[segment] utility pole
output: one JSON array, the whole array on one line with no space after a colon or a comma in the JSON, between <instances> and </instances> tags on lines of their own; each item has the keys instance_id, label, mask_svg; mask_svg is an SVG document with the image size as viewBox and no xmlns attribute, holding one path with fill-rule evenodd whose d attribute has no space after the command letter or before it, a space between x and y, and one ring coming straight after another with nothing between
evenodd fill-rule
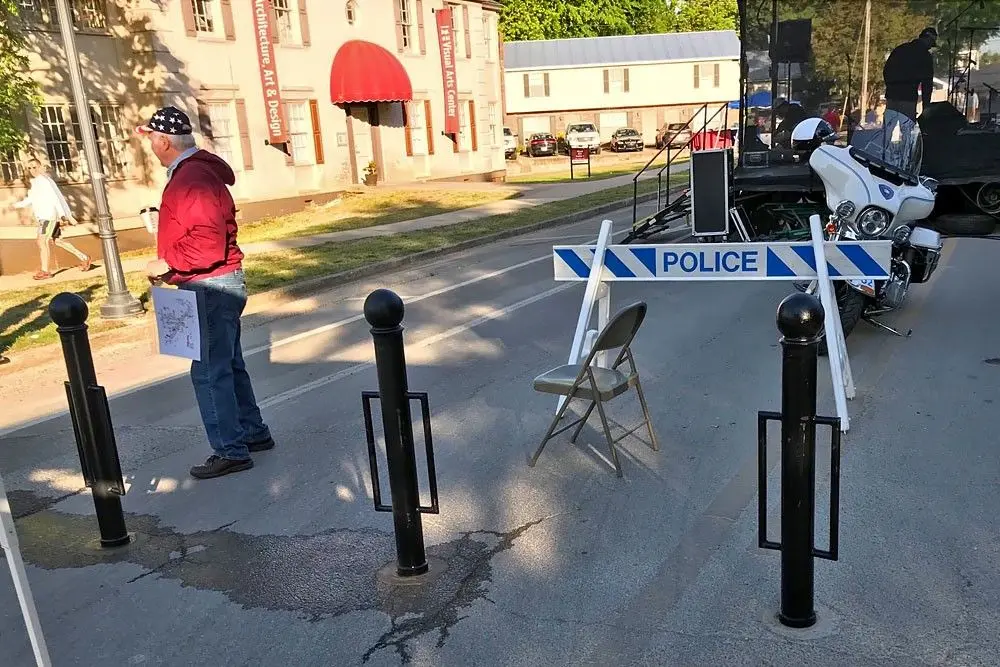
<instances>
[{"instance_id":1,"label":"utility pole","mask_svg":"<svg viewBox=\"0 0 1000 667\"><path fill-rule=\"evenodd\" d=\"M100 311L103 319L123 319L143 312L143 306L128 290L125 279L106 191L106 178L100 161L98 146L92 122L92 115L83 82L68 0L55 0L61 35L63 39L74 102L77 109L85 156L96 205L98 226L108 287L108 296Z\"/></svg>"},{"instance_id":2,"label":"utility pole","mask_svg":"<svg viewBox=\"0 0 1000 667\"><path fill-rule=\"evenodd\" d=\"M870 35L871 4L871 0L866 0L865 11L863 60L862 79L860 93L860 107L859 112L863 120L868 109L867 99L868 95L869 65Z\"/></svg>"}]
</instances>

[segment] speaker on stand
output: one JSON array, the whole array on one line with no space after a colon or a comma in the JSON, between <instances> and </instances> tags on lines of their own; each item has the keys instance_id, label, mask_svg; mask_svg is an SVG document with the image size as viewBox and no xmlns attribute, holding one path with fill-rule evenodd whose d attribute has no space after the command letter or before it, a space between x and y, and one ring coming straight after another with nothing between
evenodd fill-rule
<instances>
[{"instance_id":1,"label":"speaker on stand","mask_svg":"<svg viewBox=\"0 0 1000 667\"><path fill-rule=\"evenodd\" d=\"M792 80L791 65L796 64L803 64L808 63L811 57L811 19L797 19L778 22L772 57L775 62L786 66L786 87L787 95L786 99L791 100L792 96L791 84Z\"/></svg>"}]
</instances>

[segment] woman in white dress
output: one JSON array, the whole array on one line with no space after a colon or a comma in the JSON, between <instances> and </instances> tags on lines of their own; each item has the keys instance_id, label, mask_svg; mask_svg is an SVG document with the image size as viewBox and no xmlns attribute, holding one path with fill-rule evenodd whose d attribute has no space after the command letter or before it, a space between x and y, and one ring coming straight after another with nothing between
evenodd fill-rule
<instances>
[{"instance_id":1,"label":"woman in white dress","mask_svg":"<svg viewBox=\"0 0 1000 667\"><path fill-rule=\"evenodd\" d=\"M27 164L28 171L31 176L31 184L27 197L13 204L13 208L22 208L30 206L38 226L37 231L37 239L40 252L41 270L33 276L37 281L53 277L50 271L51 250L50 243L54 242L59 247L76 256L81 262L80 267L83 272L92 269L92 262L90 257L61 237L60 225L64 220L70 224L77 224L68 204L55 182L45 171L39 160L31 159Z\"/></svg>"}]
</instances>

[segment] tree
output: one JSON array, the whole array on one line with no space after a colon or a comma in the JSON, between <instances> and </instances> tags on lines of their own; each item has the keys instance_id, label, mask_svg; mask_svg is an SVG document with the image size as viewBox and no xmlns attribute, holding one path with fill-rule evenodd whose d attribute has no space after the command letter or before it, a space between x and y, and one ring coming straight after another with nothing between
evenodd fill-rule
<instances>
[{"instance_id":1,"label":"tree","mask_svg":"<svg viewBox=\"0 0 1000 667\"><path fill-rule=\"evenodd\" d=\"M618 35L647 34L669 32L735 29L737 12L735 0L505 0L501 12L500 31L505 41L518 41Z\"/></svg>"},{"instance_id":2,"label":"tree","mask_svg":"<svg viewBox=\"0 0 1000 667\"><path fill-rule=\"evenodd\" d=\"M0 152L15 151L24 146L26 139L24 129L17 121L24 117L25 106L37 109L40 104L39 88L37 83L30 77L28 56L25 50L24 33L18 30L19 24L18 3L14 0L0 0Z\"/></svg>"}]
</instances>

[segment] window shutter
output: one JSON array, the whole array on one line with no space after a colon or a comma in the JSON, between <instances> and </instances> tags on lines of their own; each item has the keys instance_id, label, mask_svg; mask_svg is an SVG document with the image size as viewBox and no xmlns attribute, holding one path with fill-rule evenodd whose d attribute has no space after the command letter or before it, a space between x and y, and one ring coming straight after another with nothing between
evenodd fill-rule
<instances>
[{"instance_id":1,"label":"window shutter","mask_svg":"<svg viewBox=\"0 0 1000 667\"><path fill-rule=\"evenodd\" d=\"M391 0L393 7L397 48L397 52L404 52L404 47L401 11L399 3L399 0Z\"/></svg>"},{"instance_id":2,"label":"window shutter","mask_svg":"<svg viewBox=\"0 0 1000 667\"><path fill-rule=\"evenodd\" d=\"M303 46L307 46L311 44L308 18L307 11L306 0L298 0L298 5L301 37Z\"/></svg>"},{"instance_id":3,"label":"window shutter","mask_svg":"<svg viewBox=\"0 0 1000 667\"><path fill-rule=\"evenodd\" d=\"M288 140L286 144L286 148L289 152L285 154L285 162L286 166L290 166L294 165L295 161L294 155L292 155L293 148L292 147L291 137L289 136ZM289 104L286 103L284 106L284 111L286 119L290 117L289 108Z\"/></svg>"},{"instance_id":4,"label":"window shutter","mask_svg":"<svg viewBox=\"0 0 1000 667\"><path fill-rule=\"evenodd\" d=\"M185 32L188 37L195 37L197 33L195 23L193 5L193 0L181 0L181 11Z\"/></svg>"},{"instance_id":5,"label":"window shutter","mask_svg":"<svg viewBox=\"0 0 1000 667\"><path fill-rule=\"evenodd\" d=\"M604 68L603 73L603 90L605 94L609 94L609 70Z\"/></svg>"},{"instance_id":6,"label":"window shutter","mask_svg":"<svg viewBox=\"0 0 1000 667\"><path fill-rule=\"evenodd\" d=\"M471 47L472 43L471 38L471 30L469 16L468 5L464 4L462 6L462 13L463 17L462 19L464 32L465 46L465 57L470 60L472 56L472 51Z\"/></svg>"},{"instance_id":7,"label":"window shutter","mask_svg":"<svg viewBox=\"0 0 1000 667\"><path fill-rule=\"evenodd\" d=\"M423 8L423 4L422 0L416 0L415 7L417 21L419 48L421 56L422 55L426 54L426 46L424 20Z\"/></svg>"},{"instance_id":8,"label":"window shutter","mask_svg":"<svg viewBox=\"0 0 1000 667\"><path fill-rule=\"evenodd\" d=\"M544 90L544 96L548 97L550 93L549 80L549 75L547 72L543 74Z\"/></svg>"},{"instance_id":9,"label":"window shutter","mask_svg":"<svg viewBox=\"0 0 1000 667\"><path fill-rule=\"evenodd\" d=\"M401 102L401 106L403 115L405 142L405 151L407 156L413 156L412 133L412 128L411 124L412 118L412 114L406 102Z\"/></svg>"},{"instance_id":10,"label":"window shutter","mask_svg":"<svg viewBox=\"0 0 1000 667\"><path fill-rule=\"evenodd\" d=\"M428 155L434 155L434 139L432 125L431 105L430 100L424 100L425 110L425 122L427 135L428 149Z\"/></svg>"},{"instance_id":11,"label":"window shutter","mask_svg":"<svg viewBox=\"0 0 1000 667\"><path fill-rule=\"evenodd\" d=\"M471 150L474 152L478 150L478 143L476 119L475 106L474 100L469 100L468 104L469 106L469 124L471 136Z\"/></svg>"},{"instance_id":12,"label":"window shutter","mask_svg":"<svg viewBox=\"0 0 1000 667\"><path fill-rule=\"evenodd\" d=\"M717 62L714 66L714 84L713 82L714 87L720 87L720 66Z\"/></svg>"},{"instance_id":13,"label":"window shutter","mask_svg":"<svg viewBox=\"0 0 1000 667\"><path fill-rule=\"evenodd\" d=\"M697 89L700 87L700 67L696 64L693 69L694 73L694 88Z\"/></svg>"},{"instance_id":14,"label":"window shutter","mask_svg":"<svg viewBox=\"0 0 1000 667\"><path fill-rule=\"evenodd\" d=\"M530 89L529 74L526 72L523 76L523 81L524 97L529 99L530 95Z\"/></svg>"},{"instance_id":15,"label":"window shutter","mask_svg":"<svg viewBox=\"0 0 1000 667\"><path fill-rule=\"evenodd\" d=\"M200 128L202 134L207 140L211 141L214 137L212 130L211 122L207 103L203 100L198 99L197 102L197 108Z\"/></svg>"},{"instance_id":16,"label":"window shutter","mask_svg":"<svg viewBox=\"0 0 1000 667\"><path fill-rule=\"evenodd\" d=\"M624 92L629 92L629 68L624 68L623 70L624 84L623 82Z\"/></svg>"},{"instance_id":17,"label":"window shutter","mask_svg":"<svg viewBox=\"0 0 1000 667\"><path fill-rule=\"evenodd\" d=\"M220 6L221 10L224 30L226 39L232 41L236 39L235 34L235 28L233 16L231 0L221 0Z\"/></svg>"},{"instance_id":18,"label":"window shutter","mask_svg":"<svg viewBox=\"0 0 1000 667\"><path fill-rule=\"evenodd\" d=\"M319 117L318 100L314 99L310 99L309 104L314 144L315 158L316 164L324 164L325 160L323 145L322 135Z\"/></svg>"},{"instance_id":19,"label":"window shutter","mask_svg":"<svg viewBox=\"0 0 1000 667\"><path fill-rule=\"evenodd\" d=\"M235 99L236 118L241 144L241 152L243 159L244 170L252 170L254 166L252 151L252 145L250 140L246 107L244 99Z\"/></svg>"}]
</instances>

